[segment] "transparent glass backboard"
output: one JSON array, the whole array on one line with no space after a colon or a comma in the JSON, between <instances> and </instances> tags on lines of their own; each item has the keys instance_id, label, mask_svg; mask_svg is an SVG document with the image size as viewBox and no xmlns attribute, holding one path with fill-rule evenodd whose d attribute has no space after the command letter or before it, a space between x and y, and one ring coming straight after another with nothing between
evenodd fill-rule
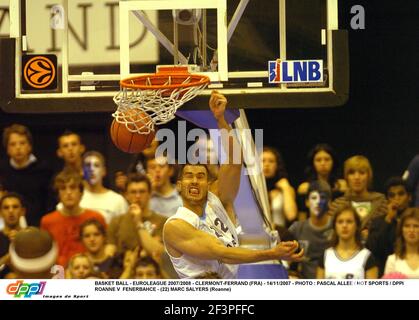
<instances>
[{"instance_id":1,"label":"transparent glass backboard","mask_svg":"<svg viewBox=\"0 0 419 320\"><path fill-rule=\"evenodd\" d=\"M8 34L16 40L14 56L10 58L10 63L14 63L14 94L16 99L61 99L70 98L83 99L112 97L119 89L119 80L136 75L155 72L158 65L188 65L191 72L209 75L212 84L202 94L205 98L213 88L219 90L242 108L329 106L342 104L346 100L348 83L347 38L338 27L338 0L141 0L137 1L83 0L42 0L32 1L10 0L0 0L0 34ZM22 86L22 56L30 54L35 55L55 54L58 61L58 88L51 90L26 91ZM103 104L95 110L111 110L112 102L111 98L109 104ZM197 99L191 109L202 103ZM321 101L330 97L331 101ZM311 96L317 94L317 100Z\"/></svg>"}]
</instances>

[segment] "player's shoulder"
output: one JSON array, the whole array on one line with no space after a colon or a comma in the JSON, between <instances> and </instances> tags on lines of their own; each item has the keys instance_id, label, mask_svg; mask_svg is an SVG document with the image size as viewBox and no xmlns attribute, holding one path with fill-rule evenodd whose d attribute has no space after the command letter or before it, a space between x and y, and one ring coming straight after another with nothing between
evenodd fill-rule
<instances>
[{"instance_id":1,"label":"player's shoulder","mask_svg":"<svg viewBox=\"0 0 419 320\"><path fill-rule=\"evenodd\" d=\"M219 206L224 207L222 202L221 201L218 194L214 193L209 191L207 197L208 203L212 206Z\"/></svg>"},{"instance_id":2,"label":"player's shoulder","mask_svg":"<svg viewBox=\"0 0 419 320\"><path fill-rule=\"evenodd\" d=\"M196 226L183 219L176 217L172 216L174 217L169 218L164 225L163 230L164 238L166 239L170 238L171 234L173 236L179 236L183 237L187 235L192 233L193 229L196 229Z\"/></svg>"},{"instance_id":3,"label":"player's shoulder","mask_svg":"<svg viewBox=\"0 0 419 320\"><path fill-rule=\"evenodd\" d=\"M179 224L182 225L183 223L184 222L189 224L193 226L193 227L197 227L199 224L199 217L195 213L188 209L184 207L180 207L177 211L176 214L168 218L165 223L165 226L169 224L175 223L174 224L175 226Z\"/></svg>"}]
</instances>

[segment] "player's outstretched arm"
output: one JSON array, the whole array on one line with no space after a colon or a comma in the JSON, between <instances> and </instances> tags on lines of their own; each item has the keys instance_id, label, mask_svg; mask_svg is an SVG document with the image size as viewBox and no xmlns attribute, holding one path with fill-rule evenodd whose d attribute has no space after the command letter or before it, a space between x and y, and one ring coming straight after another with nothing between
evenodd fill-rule
<instances>
[{"instance_id":1,"label":"player's outstretched arm","mask_svg":"<svg viewBox=\"0 0 419 320\"><path fill-rule=\"evenodd\" d=\"M183 220L176 219L169 222L165 225L164 232L164 237L166 245L180 253L200 259L207 260L218 260L223 263L232 264L250 263L268 260L274 260L279 259L291 261L300 261L304 253L302 249L298 254L294 252L298 249L298 243L294 241L286 242L282 242L274 248L263 250L253 250L249 249L223 246L223 243L213 236L206 233L195 228Z\"/></svg>"},{"instance_id":2,"label":"player's outstretched arm","mask_svg":"<svg viewBox=\"0 0 419 320\"><path fill-rule=\"evenodd\" d=\"M227 155L227 160L221 165L218 177L218 196L224 205L233 203L239 189L242 163L242 154L240 146L235 136L231 134L232 135L228 135L228 139L222 139L223 147ZM209 103L210 108L217 122L218 128L223 131L226 136L232 129L225 119L224 115L227 104L227 99L221 94L216 91L213 91L210 98Z\"/></svg>"}]
</instances>

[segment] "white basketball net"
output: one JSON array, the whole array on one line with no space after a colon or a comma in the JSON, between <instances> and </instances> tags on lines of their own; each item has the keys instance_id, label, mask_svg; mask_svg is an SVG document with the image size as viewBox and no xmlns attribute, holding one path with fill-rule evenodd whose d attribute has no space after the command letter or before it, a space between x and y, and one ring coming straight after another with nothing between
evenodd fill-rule
<instances>
[{"instance_id":1,"label":"white basketball net","mask_svg":"<svg viewBox=\"0 0 419 320\"><path fill-rule=\"evenodd\" d=\"M182 85L191 83L191 77L187 77L178 88L174 89L170 88L154 89L135 89L122 87L119 93L115 95L113 99L118 107L116 111L112 115L118 123L125 124L126 128L131 132L143 134L148 134L155 130L156 125L164 124L175 118L175 113L179 107L196 96L207 86L207 82L197 83L196 85L188 87L182 87ZM171 85L172 81L169 75L168 80L164 85ZM147 77L146 84L151 86L151 80Z\"/></svg>"}]
</instances>

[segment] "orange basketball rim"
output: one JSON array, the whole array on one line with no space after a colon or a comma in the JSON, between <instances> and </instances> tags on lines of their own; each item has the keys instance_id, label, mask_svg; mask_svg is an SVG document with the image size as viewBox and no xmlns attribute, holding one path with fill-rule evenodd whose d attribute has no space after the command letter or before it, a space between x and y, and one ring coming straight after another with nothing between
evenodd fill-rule
<instances>
[{"instance_id":1,"label":"orange basketball rim","mask_svg":"<svg viewBox=\"0 0 419 320\"><path fill-rule=\"evenodd\" d=\"M197 96L200 92L206 88L210 80L207 76L194 74L189 73L186 66L177 66L173 67L160 67L157 73L128 78L120 81L121 91L113 98L118 107L115 113L112 114L116 121L125 124L128 131L143 134L147 134L155 130L155 126L166 123L173 119L178 108L188 101ZM151 120L147 122L132 121L134 110L143 116L145 112Z\"/></svg>"}]
</instances>

